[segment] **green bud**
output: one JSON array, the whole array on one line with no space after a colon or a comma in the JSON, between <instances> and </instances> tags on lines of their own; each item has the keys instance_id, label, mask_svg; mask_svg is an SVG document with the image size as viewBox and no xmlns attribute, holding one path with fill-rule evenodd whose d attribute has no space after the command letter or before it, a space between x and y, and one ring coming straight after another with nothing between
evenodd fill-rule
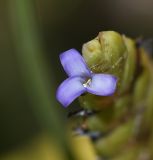
<instances>
[{"instance_id":1,"label":"green bud","mask_svg":"<svg viewBox=\"0 0 153 160\"><path fill-rule=\"evenodd\" d=\"M89 131L90 130L98 131L107 132L112 129L113 126L114 128L114 117L111 115L114 115L114 108L110 106L110 107L103 108L103 111L93 115L93 116L88 117L88 119L86 121Z\"/></svg>"},{"instance_id":2,"label":"green bud","mask_svg":"<svg viewBox=\"0 0 153 160\"><path fill-rule=\"evenodd\" d=\"M106 73L111 74L117 76L118 80L118 89L116 90L119 90L123 75L126 60L127 56L127 49L126 47L124 38L119 33L112 31L106 31L104 32L100 32L98 36L94 39L84 44L83 47L82 52L86 62L90 69L95 73ZM104 106L107 107L112 106L113 102L114 104L115 95L106 97L91 95L93 94L86 94L86 95L79 97L81 105L85 108L95 109L97 110L102 109L100 108Z\"/></svg>"},{"instance_id":3,"label":"green bud","mask_svg":"<svg viewBox=\"0 0 153 160\"><path fill-rule=\"evenodd\" d=\"M114 119L120 119L124 117L124 116L130 112L132 103L131 100L132 96L128 94L124 95L121 97L116 98L114 105Z\"/></svg>"},{"instance_id":4,"label":"green bud","mask_svg":"<svg viewBox=\"0 0 153 160\"><path fill-rule=\"evenodd\" d=\"M128 50L127 60L126 58L125 66L122 79L121 84L120 92L123 92L129 88L133 80L135 73L137 61L137 51L135 41L131 39L124 36L123 37L127 50Z\"/></svg>"},{"instance_id":5,"label":"green bud","mask_svg":"<svg viewBox=\"0 0 153 160\"><path fill-rule=\"evenodd\" d=\"M89 130L90 129L91 131L95 131L106 132L107 131L109 126L108 127L108 123L102 121L100 117L98 116L92 116L90 117L86 120L86 122Z\"/></svg>"},{"instance_id":6,"label":"green bud","mask_svg":"<svg viewBox=\"0 0 153 160\"><path fill-rule=\"evenodd\" d=\"M141 75L139 80L136 85L135 92L135 100L137 100L137 109L139 106L141 110L141 108L144 110L141 127L141 134L146 133L152 134L153 130L153 123L152 125L153 117L153 64L152 62L146 54L142 51L141 50L141 55L142 61L143 71L142 75ZM135 103L136 105L136 102Z\"/></svg>"},{"instance_id":7,"label":"green bud","mask_svg":"<svg viewBox=\"0 0 153 160\"><path fill-rule=\"evenodd\" d=\"M144 70L137 80L134 87L133 100L134 106L135 106L134 108L138 110L139 106L142 106L142 104L146 103L145 100L148 90L149 74L147 70Z\"/></svg>"},{"instance_id":8,"label":"green bud","mask_svg":"<svg viewBox=\"0 0 153 160\"><path fill-rule=\"evenodd\" d=\"M114 156L120 152L123 148L124 147L125 147L130 139L132 134L133 134L133 129L131 129L135 126L133 126L133 122L131 121L130 121L125 124L115 129L111 134L104 138L102 138L96 142L95 146L99 154L103 156L109 157Z\"/></svg>"},{"instance_id":9,"label":"green bud","mask_svg":"<svg viewBox=\"0 0 153 160\"><path fill-rule=\"evenodd\" d=\"M116 75L119 79L121 76L123 71L124 65L127 55L127 51L123 38L119 33L112 31L108 31L104 32L100 32L98 36L94 39L84 44L82 50L83 56L91 70L96 73L107 73Z\"/></svg>"},{"instance_id":10,"label":"green bud","mask_svg":"<svg viewBox=\"0 0 153 160\"><path fill-rule=\"evenodd\" d=\"M121 150L121 153L117 156L114 158L111 159L114 160L136 160L140 158L140 160L143 155L141 155L144 154L142 151L142 154L141 153L141 151L140 147L136 145L137 146L134 145L132 146L129 147L129 148L125 150Z\"/></svg>"}]
</instances>

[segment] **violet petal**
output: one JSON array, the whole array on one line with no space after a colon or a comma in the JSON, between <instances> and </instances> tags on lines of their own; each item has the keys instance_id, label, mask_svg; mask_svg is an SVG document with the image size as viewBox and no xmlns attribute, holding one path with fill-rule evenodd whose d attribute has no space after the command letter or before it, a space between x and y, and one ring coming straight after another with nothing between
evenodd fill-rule
<instances>
[{"instance_id":1,"label":"violet petal","mask_svg":"<svg viewBox=\"0 0 153 160\"><path fill-rule=\"evenodd\" d=\"M117 82L117 78L114 76L107 74L92 74L92 78L90 84L89 84L85 87L87 88L87 92L97 95L104 96L112 95L115 91Z\"/></svg>"},{"instance_id":2,"label":"violet petal","mask_svg":"<svg viewBox=\"0 0 153 160\"><path fill-rule=\"evenodd\" d=\"M90 71L86 64L85 60L83 58L78 51L74 49L71 49L67 51L62 53L61 55L60 53L60 57L61 63L65 71L68 75L69 76L85 76L89 77L90 75Z\"/></svg>"},{"instance_id":3,"label":"violet petal","mask_svg":"<svg viewBox=\"0 0 153 160\"><path fill-rule=\"evenodd\" d=\"M67 79L58 87L56 95L57 100L65 107L66 107L73 101L83 93L86 91L86 87L85 89L83 85L84 79L80 77L71 77Z\"/></svg>"}]
</instances>

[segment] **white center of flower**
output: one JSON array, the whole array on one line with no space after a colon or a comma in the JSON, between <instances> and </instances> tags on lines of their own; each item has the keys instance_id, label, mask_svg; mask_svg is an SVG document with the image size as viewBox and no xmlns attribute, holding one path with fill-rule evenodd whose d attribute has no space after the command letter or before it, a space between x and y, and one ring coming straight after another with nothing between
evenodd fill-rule
<instances>
[{"instance_id":1,"label":"white center of flower","mask_svg":"<svg viewBox=\"0 0 153 160\"><path fill-rule=\"evenodd\" d=\"M91 79L88 79L84 84L83 82L83 86L86 88L88 85L89 87L91 83Z\"/></svg>"}]
</instances>

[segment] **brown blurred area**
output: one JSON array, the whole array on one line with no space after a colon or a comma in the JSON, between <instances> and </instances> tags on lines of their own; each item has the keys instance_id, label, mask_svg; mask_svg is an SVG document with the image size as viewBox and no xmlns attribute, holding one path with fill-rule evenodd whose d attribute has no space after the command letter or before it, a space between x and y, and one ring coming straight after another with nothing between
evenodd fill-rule
<instances>
[{"instance_id":1,"label":"brown blurred area","mask_svg":"<svg viewBox=\"0 0 153 160\"><path fill-rule=\"evenodd\" d=\"M75 0L32 0L32 2L40 38L41 43L44 50L43 54L49 67L49 74L53 80L55 89L63 81L66 76L60 64L58 56L62 52L71 48L75 48L81 51L82 44L96 36L99 31L110 30L114 30L126 35L135 38L141 36L148 38L153 37L153 9L152 11L153 4L153 0L134 0L136 1L128 0ZM14 39L11 28L10 11L11 0L4 1L0 1L0 91L0 146L0 152L2 153L10 150L25 143L43 130L31 107L23 82L15 52ZM63 114L62 120L66 123L66 115L69 110L72 110L78 107L77 101L71 107L65 110L61 107L57 106L57 113L59 112ZM56 101L55 96L53 96L54 101Z\"/></svg>"}]
</instances>

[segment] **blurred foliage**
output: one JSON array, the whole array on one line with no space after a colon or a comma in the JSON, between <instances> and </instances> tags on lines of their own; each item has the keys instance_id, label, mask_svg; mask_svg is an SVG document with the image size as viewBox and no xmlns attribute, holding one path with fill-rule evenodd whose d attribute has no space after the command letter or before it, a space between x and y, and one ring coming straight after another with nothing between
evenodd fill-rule
<instances>
[{"instance_id":1,"label":"blurred foliage","mask_svg":"<svg viewBox=\"0 0 153 160\"><path fill-rule=\"evenodd\" d=\"M22 143L28 138L38 134L41 132L47 131L51 138L49 144L54 142L51 140L54 136L55 142L53 143L58 143L61 145L64 150L66 150L65 133L60 131L65 129L59 116L61 115L56 110L57 105L54 99L53 100L55 90L54 89L54 83L53 78L49 77L49 72L43 54L43 50L39 41L39 35L35 19L35 14L32 2L27 0L19 1L21 0L16 0L8 2L8 10L9 8L8 17L8 22L12 28L9 28L10 33L13 37L11 38L13 46L13 52L10 51L12 57L10 58L10 54L5 58L10 59L10 63L8 67L10 67L12 71L6 72L6 76L11 76L6 78L4 74L3 86L8 88L7 84L10 83L10 87L5 90L6 94L2 102L1 108L3 116L1 118L2 126L1 139L3 140L3 144L1 140L1 152L9 147L13 147L13 145L18 145ZM15 66L13 69L11 66L12 62ZM15 80L19 77L19 83ZM44 150L42 145L42 149L40 153ZM7 68L7 66L4 62L5 67ZM18 92L18 88L21 90ZM15 158L18 159L23 159L21 158ZM12 75L14 79L13 82ZM54 145L52 144L52 148Z\"/></svg>"}]
</instances>

